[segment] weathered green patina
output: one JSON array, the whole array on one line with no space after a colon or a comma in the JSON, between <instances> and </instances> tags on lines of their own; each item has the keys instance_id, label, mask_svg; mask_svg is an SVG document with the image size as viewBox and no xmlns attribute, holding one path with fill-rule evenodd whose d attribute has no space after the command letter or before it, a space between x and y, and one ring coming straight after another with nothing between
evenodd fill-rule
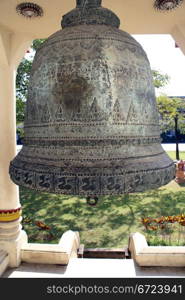
<instances>
[{"instance_id":1,"label":"weathered green patina","mask_svg":"<svg viewBox=\"0 0 185 300\"><path fill-rule=\"evenodd\" d=\"M127 33L118 29L120 22L117 16L109 10L101 7L101 0L78 0L76 8L64 16L62 22L63 28L48 38L39 49L36 54L32 68L25 120L25 138L23 148L11 163L10 168L10 176L15 183L29 188L53 193L83 195L94 197L99 195L131 193L159 187L166 184L174 178L175 172L174 164L161 147L158 115L150 65L146 55L140 44Z\"/></svg>"}]
</instances>

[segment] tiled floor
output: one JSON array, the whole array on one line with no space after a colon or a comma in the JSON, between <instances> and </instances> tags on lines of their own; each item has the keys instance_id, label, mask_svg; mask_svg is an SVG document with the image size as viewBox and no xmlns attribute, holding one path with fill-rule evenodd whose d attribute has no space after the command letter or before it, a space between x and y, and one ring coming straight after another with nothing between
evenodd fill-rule
<instances>
[{"instance_id":1,"label":"tiled floor","mask_svg":"<svg viewBox=\"0 0 185 300\"><path fill-rule=\"evenodd\" d=\"M185 268L159 267L140 267L134 263L132 259L92 259L71 259L68 266L54 265L50 265L32 264L22 263L20 267L16 269L8 269L3 275L3 277L7 278L50 278L54 277L73 278L108 278L141 277L181 277L185 278Z\"/></svg>"}]
</instances>

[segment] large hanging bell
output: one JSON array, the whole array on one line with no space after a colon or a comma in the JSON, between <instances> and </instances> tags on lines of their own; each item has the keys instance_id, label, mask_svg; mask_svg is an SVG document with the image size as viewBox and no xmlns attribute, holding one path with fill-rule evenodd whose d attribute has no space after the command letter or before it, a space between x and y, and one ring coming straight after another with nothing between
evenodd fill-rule
<instances>
[{"instance_id":1,"label":"large hanging bell","mask_svg":"<svg viewBox=\"0 0 185 300\"><path fill-rule=\"evenodd\" d=\"M77 7L62 18L62 29L48 38L36 53L31 73L24 128L25 132L24 144L22 149L10 164L10 177L16 184L40 191L63 194L68 194L92 196L140 192L165 185L174 178L175 170L174 164L161 147L158 114L150 65L146 55L139 43L127 33L118 29L120 24L118 17L112 11L101 7L101 0L77 0Z\"/></svg>"}]
</instances>

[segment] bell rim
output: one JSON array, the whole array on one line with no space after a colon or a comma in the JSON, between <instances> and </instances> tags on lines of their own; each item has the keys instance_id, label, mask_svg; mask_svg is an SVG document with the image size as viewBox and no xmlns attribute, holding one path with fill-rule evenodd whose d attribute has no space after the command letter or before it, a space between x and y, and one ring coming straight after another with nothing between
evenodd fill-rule
<instances>
[{"instance_id":1,"label":"bell rim","mask_svg":"<svg viewBox=\"0 0 185 300\"><path fill-rule=\"evenodd\" d=\"M13 160L10 164L9 173L10 177L14 183L20 186L33 190L40 192L45 192L49 193L65 195L84 196L104 196L119 195L137 193L143 192L151 189L155 189L168 184L171 180L175 179L175 165L173 161L168 165L164 167L148 170L143 171L139 171L131 173L125 172L125 175L116 175L114 176L109 174L105 176L88 176L84 174L83 176L76 175L75 180L74 186L72 186L71 191L63 189L56 189L57 182L57 178L62 178L63 181L65 177L66 186L67 182L74 178L74 176L67 176L63 173L57 174L50 172L51 173L42 172L44 173L28 170L24 170L19 167L14 166ZM158 171L162 177L163 183L159 181L153 183L151 182L147 182L147 187L143 189L144 183L137 186L137 181L140 175L145 174L145 178L149 178L149 175L156 175L156 179ZM85 184L85 180L89 179L94 180L98 178L99 184L100 189L90 191L86 190L82 190L79 186L81 183L81 186ZM16 171L20 171L20 176L24 176L26 172L28 174L27 179L30 175L35 178L33 185L22 182L16 180L14 175ZM38 187L38 181L35 181L39 178L36 176L50 176L52 183L49 187ZM114 178L114 186L111 191L102 186L105 178ZM121 193L119 188L117 189L114 187L119 187L120 181L121 180L125 181L123 183ZM169 173L167 178L165 180L165 174ZM117 179L119 183L115 183ZM158 179L161 178L159 175ZM78 188L75 186L78 185Z\"/></svg>"}]
</instances>

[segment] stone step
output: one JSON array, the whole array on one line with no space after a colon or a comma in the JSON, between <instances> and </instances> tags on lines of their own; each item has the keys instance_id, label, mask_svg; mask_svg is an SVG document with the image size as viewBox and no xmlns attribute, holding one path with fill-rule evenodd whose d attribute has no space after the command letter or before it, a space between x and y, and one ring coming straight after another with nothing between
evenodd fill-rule
<instances>
[{"instance_id":1,"label":"stone step","mask_svg":"<svg viewBox=\"0 0 185 300\"><path fill-rule=\"evenodd\" d=\"M0 250L0 278L3 273L4 273L8 266L9 262L9 258L8 253L3 250Z\"/></svg>"},{"instance_id":2,"label":"stone step","mask_svg":"<svg viewBox=\"0 0 185 300\"><path fill-rule=\"evenodd\" d=\"M72 274L75 278L98 277L131 277L135 277L136 275L136 271L134 261L131 259L116 259L86 258L80 259L82 258L72 258L69 262L65 275L65 277L71 277Z\"/></svg>"}]
</instances>

